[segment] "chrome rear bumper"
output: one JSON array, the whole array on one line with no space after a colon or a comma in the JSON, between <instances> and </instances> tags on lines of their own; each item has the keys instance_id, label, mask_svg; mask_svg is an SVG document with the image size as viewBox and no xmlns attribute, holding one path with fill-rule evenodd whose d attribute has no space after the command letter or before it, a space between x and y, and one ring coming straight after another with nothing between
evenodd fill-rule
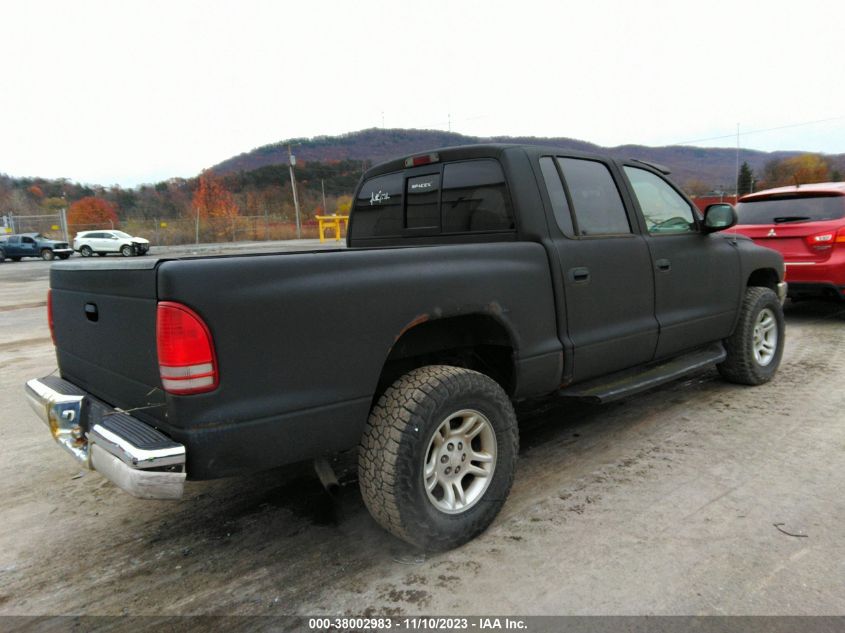
<instances>
[{"instance_id":1,"label":"chrome rear bumper","mask_svg":"<svg viewBox=\"0 0 845 633\"><path fill-rule=\"evenodd\" d=\"M50 429L55 441L87 468L98 471L119 487L137 497L149 499L179 499L182 495L185 479L185 447L126 413L108 406L67 381L51 376L40 379L32 379L26 383L26 395L31 406Z\"/></svg>"}]
</instances>

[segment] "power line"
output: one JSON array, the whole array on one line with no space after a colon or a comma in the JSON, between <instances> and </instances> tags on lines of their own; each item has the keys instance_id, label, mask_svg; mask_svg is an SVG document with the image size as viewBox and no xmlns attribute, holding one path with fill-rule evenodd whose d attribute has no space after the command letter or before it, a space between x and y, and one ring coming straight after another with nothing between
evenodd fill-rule
<instances>
[{"instance_id":1,"label":"power line","mask_svg":"<svg viewBox=\"0 0 845 633\"><path fill-rule=\"evenodd\" d=\"M741 132L719 136L689 140L672 143L672 145L683 145L714 140L733 139L738 136L742 136L779 130L817 124L845 119L845 115L836 117L786 125L769 128Z\"/></svg>"}]
</instances>

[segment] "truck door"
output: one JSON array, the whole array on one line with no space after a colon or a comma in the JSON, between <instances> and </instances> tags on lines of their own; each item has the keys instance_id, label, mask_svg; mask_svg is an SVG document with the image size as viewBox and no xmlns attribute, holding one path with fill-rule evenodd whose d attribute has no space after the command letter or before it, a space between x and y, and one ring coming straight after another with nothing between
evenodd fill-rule
<instances>
[{"instance_id":1,"label":"truck door","mask_svg":"<svg viewBox=\"0 0 845 633\"><path fill-rule=\"evenodd\" d=\"M740 263L738 251L729 239L718 233L708 234L702 231L699 217L690 202L659 174L639 165L626 164L623 169L645 223L646 237L654 268L656 317L661 327L656 357L662 358L729 336L733 327L744 284L740 277Z\"/></svg>"},{"instance_id":2,"label":"truck door","mask_svg":"<svg viewBox=\"0 0 845 633\"><path fill-rule=\"evenodd\" d=\"M658 327L654 312L654 281L649 250L644 237L637 232L632 209L626 209L618 184L619 174L611 164L600 160L560 156L540 157L540 165L549 195L554 217L550 230L561 265L566 308L564 336L568 337L574 348L572 379L578 381L640 364L653 359L658 337Z\"/></svg>"},{"instance_id":3,"label":"truck door","mask_svg":"<svg viewBox=\"0 0 845 633\"><path fill-rule=\"evenodd\" d=\"M33 238L25 236L21 236L21 250L20 254L23 256L29 256L31 257L38 256L38 251L37 247L36 242Z\"/></svg>"},{"instance_id":4,"label":"truck door","mask_svg":"<svg viewBox=\"0 0 845 633\"><path fill-rule=\"evenodd\" d=\"M10 236L5 243L5 249L7 257L21 257L21 251L20 236Z\"/></svg>"}]
</instances>

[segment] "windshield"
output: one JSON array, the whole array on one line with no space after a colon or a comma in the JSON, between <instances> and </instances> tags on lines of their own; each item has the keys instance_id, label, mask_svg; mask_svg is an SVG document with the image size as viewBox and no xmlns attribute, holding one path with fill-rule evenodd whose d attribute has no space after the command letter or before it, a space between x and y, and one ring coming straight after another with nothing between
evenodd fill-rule
<instances>
[{"instance_id":1,"label":"windshield","mask_svg":"<svg viewBox=\"0 0 845 633\"><path fill-rule=\"evenodd\" d=\"M131 238L131 236L124 232L115 230L111 232L113 233L114 236L121 238Z\"/></svg>"},{"instance_id":2,"label":"windshield","mask_svg":"<svg viewBox=\"0 0 845 633\"><path fill-rule=\"evenodd\" d=\"M737 213L739 220L739 224L749 225L762 224L774 224L830 220L842 218L845 214L845 200L843 196L833 195L818 195L814 196L802 195L784 195L765 199L740 202L737 206Z\"/></svg>"}]
</instances>

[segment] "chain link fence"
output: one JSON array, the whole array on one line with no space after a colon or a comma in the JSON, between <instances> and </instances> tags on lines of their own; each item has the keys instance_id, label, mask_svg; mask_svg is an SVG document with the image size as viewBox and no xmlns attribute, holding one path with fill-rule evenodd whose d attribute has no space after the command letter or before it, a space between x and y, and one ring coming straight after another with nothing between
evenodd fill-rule
<instances>
[{"instance_id":1,"label":"chain link fence","mask_svg":"<svg viewBox=\"0 0 845 633\"><path fill-rule=\"evenodd\" d=\"M297 239L296 225L286 217L269 215L257 216L237 216L233 218L217 218L201 219L185 218L125 219L117 223L69 224L67 237L71 243L76 233L83 231L118 229L135 236L147 238L153 246L186 245L200 243L211 243L245 241L264 241ZM39 233L54 239L65 240L63 217L59 213L33 216L4 216L0 233ZM319 238L317 220L310 219L301 223L301 238ZM333 231L328 231L327 239L334 239Z\"/></svg>"},{"instance_id":2,"label":"chain link fence","mask_svg":"<svg viewBox=\"0 0 845 633\"><path fill-rule=\"evenodd\" d=\"M0 234L25 233L39 233L52 239L65 240L65 227L63 214L60 212L50 214L30 215L11 215L0 217Z\"/></svg>"},{"instance_id":3,"label":"chain link fence","mask_svg":"<svg viewBox=\"0 0 845 633\"><path fill-rule=\"evenodd\" d=\"M80 231L118 229L134 236L147 238L153 246L162 246L243 241L263 241L297 239L295 223L279 216L238 216L232 219L222 218L202 219L198 222L192 218L128 219L123 220L116 226L97 224L70 224L70 238ZM305 220L301 226L302 238L319 238L316 220Z\"/></svg>"}]
</instances>

